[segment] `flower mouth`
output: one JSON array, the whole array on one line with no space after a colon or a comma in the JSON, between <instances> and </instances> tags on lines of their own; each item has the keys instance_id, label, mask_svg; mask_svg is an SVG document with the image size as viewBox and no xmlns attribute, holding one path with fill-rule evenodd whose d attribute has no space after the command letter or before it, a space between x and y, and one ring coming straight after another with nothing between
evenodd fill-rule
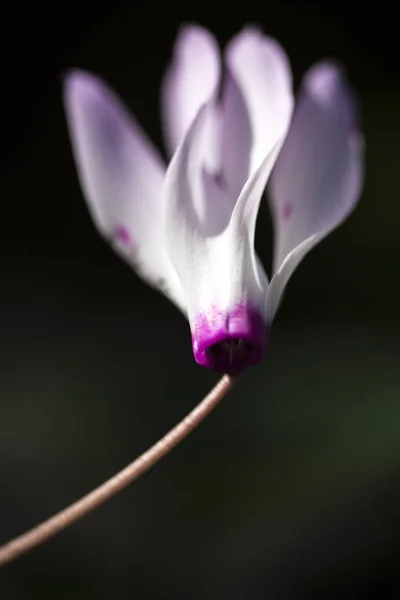
<instances>
[{"instance_id":1,"label":"flower mouth","mask_svg":"<svg viewBox=\"0 0 400 600\"><path fill-rule=\"evenodd\" d=\"M237 374L247 368L258 363L265 356L269 328L258 310L253 310L246 305L239 305L227 312L221 311L212 306L208 313L201 313L197 316L192 333L193 351L196 362L203 367L231 375Z\"/></svg>"},{"instance_id":2,"label":"flower mouth","mask_svg":"<svg viewBox=\"0 0 400 600\"><path fill-rule=\"evenodd\" d=\"M264 353L261 348L259 348L251 342L242 338L235 338L231 337L222 340L208 347L206 351L206 354L212 364L212 368L218 372L230 374L235 374L243 370L248 366L255 364L260 361Z\"/></svg>"}]
</instances>

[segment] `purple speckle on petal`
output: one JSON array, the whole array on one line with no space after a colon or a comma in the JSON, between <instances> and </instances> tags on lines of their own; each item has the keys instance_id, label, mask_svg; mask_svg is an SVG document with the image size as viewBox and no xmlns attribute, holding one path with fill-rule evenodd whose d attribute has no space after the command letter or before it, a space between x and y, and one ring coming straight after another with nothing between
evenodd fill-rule
<instances>
[{"instance_id":1,"label":"purple speckle on petal","mask_svg":"<svg viewBox=\"0 0 400 600\"><path fill-rule=\"evenodd\" d=\"M117 242L122 243L122 244L127 246L132 244L132 238L129 232L126 227L120 226L116 228L115 234L115 238Z\"/></svg>"},{"instance_id":2,"label":"purple speckle on petal","mask_svg":"<svg viewBox=\"0 0 400 600\"><path fill-rule=\"evenodd\" d=\"M287 221L288 220L289 220L292 214L293 210L293 206L291 203L287 202L282 206L282 218Z\"/></svg>"}]
</instances>

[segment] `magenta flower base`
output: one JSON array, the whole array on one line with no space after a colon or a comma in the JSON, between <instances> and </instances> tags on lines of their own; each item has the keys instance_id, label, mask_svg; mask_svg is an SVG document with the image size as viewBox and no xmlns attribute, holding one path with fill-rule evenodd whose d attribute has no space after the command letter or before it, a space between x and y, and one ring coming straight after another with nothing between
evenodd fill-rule
<instances>
[{"instance_id":1,"label":"magenta flower base","mask_svg":"<svg viewBox=\"0 0 400 600\"><path fill-rule=\"evenodd\" d=\"M227 312L212 307L209 311L197 315L192 333L193 352L196 362L201 366L232 375L237 374L248 367L256 364L262 359L266 352L269 330L268 326L259 312L244 305Z\"/></svg>"}]
</instances>

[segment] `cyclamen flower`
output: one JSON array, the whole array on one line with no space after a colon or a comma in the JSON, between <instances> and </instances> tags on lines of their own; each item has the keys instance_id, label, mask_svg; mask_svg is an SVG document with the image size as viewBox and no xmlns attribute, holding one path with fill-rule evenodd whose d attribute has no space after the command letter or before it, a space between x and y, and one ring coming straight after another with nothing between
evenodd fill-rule
<instances>
[{"instance_id":1,"label":"cyclamen flower","mask_svg":"<svg viewBox=\"0 0 400 600\"><path fill-rule=\"evenodd\" d=\"M288 59L278 43L255 28L245 28L228 43L222 58L216 41L209 32L199 26L186 26L179 32L171 64L162 83L161 103L163 127L170 161L168 166L121 102L101 79L83 71L72 71L65 80L65 106L74 155L83 192L98 230L145 281L162 291L189 318L194 356L198 364L232 375L259 361L265 354L270 327L289 277L310 249L348 217L360 195L363 177L363 140L357 125L354 99L340 67L324 61L310 69L303 80L293 115L292 78ZM269 200L274 226L274 258L270 283L253 247L258 206L273 168L269 189Z\"/></svg>"}]
</instances>

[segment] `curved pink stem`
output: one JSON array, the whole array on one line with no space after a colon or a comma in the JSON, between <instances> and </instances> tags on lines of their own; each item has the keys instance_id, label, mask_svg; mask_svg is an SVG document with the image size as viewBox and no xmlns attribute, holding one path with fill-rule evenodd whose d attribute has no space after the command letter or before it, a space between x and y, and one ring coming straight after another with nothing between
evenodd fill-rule
<instances>
[{"instance_id":1,"label":"curved pink stem","mask_svg":"<svg viewBox=\"0 0 400 600\"><path fill-rule=\"evenodd\" d=\"M152 467L193 431L218 404L233 386L233 379L225 374L216 385L202 401L181 421L162 438L125 468L95 489L74 503L38 525L0 547L0 566L4 565L49 539L68 527L111 498Z\"/></svg>"}]
</instances>

